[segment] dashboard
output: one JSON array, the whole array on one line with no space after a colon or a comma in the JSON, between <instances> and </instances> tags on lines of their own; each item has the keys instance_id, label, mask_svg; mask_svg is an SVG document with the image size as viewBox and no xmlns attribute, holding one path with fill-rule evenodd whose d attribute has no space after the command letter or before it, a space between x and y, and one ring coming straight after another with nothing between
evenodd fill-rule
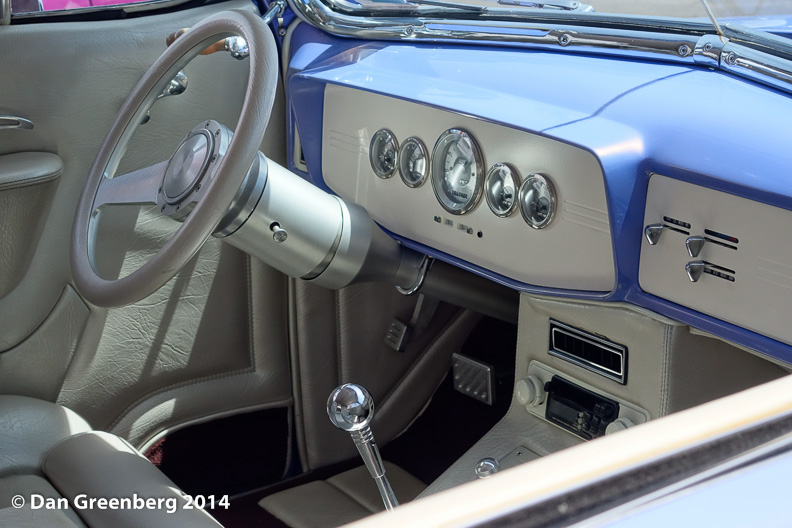
<instances>
[{"instance_id":1,"label":"dashboard","mask_svg":"<svg viewBox=\"0 0 792 528\"><path fill-rule=\"evenodd\" d=\"M364 206L381 226L407 246L525 292L584 300L627 302L743 346L772 359L792 364L792 335L783 319L792 307L786 294L792 283L792 259L783 236L792 210L792 186L783 178L792 162L786 130L792 119L792 102L787 95L723 73L691 66L529 50L490 49L485 46L434 47L403 43L369 43L332 37L302 23L291 36L288 86L293 170L323 188ZM506 214L498 214L486 199L487 174L499 164L509 166L521 186L534 175L545 176L555 191L555 211L545 228L532 229L518 203ZM438 192L459 158L475 156L449 152L441 140L452 129L466 133L481 155L479 172L463 183L480 178L481 194L463 211L451 211ZM408 145L407 157L425 151L427 170L420 184L403 180L399 172L399 153L410 137L418 139L425 149ZM374 167L388 147L396 154L385 163L387 176L378 175ZM661 233L653 245L646 236L649 226Z\"/></svg>"},{"instance_id":2,"label":"dashboard","mask_svg":"<svg viewBox=\"0 0 792 528\"><path fill-rule=\"evenodd\" d=\"M616 281L603 177L596 159L590 152L548 138L451 112L333 84L325 88L322 171L326 184L338 195L364 206L380 225L392 232L522 283L580 290L611 291ZM398 142L411 138L424 152L421 171L397 168L398 163L406 163ZM511 179L506 193L491 191L506 176ZM388 142L377 143L375 135L388 136ZM377 171L384 161L391 171Z\"/></svg>"}]
</instances>

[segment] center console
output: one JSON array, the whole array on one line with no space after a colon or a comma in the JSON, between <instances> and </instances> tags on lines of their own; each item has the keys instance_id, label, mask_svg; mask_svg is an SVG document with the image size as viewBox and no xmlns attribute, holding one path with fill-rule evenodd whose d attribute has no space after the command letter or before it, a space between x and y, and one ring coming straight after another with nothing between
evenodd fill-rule
<instances>
[{"instance_id":1,"label":"center console","mask_svg":"<svg viewBox=\"0 0 792 528\"><path fill-rule=\"evenodd\" d=\"M761 358L718 339L695 332L687 326L650 312L626 305L588 301L575 301L521 294L514 391L510 408L504 418L422 494L427 495L492 474L584 442L593 440L784 375L783 369Z\"/></svg>"}]
</instances>

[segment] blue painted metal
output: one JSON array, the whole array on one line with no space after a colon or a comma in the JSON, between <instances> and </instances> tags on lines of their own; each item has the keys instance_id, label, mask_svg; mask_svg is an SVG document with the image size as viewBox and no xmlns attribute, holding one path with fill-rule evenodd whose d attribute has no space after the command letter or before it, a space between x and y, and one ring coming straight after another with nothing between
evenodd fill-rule
<instances>
[{"instance_id":1,"label":"blue painted metal","mask_svg":"<svg viewBox=\"0 0 792 528\"><path fill-rule=\"evenodd\" d=\"M309 172L306 178L328 190L321 173L321 141L324 88L327 84L340 84L452 111L539 134L575 145L595 153L605 173L618 286L611 292L585 292L544 288L520 283L392 233L394 237L411 247L522 291L558 296L630 302L792 364L792 347L643 292L637 280L648 178L651 171L792 210L792 183L788 174L792 163L792 100L788 95L730 75L697 67L663 62L645 62L590 55L497 48L370 42L332 37L304 23L295 32L292 43L292 59L287 77L290 122L298 126Z\"/></svg>"}]
</instances>

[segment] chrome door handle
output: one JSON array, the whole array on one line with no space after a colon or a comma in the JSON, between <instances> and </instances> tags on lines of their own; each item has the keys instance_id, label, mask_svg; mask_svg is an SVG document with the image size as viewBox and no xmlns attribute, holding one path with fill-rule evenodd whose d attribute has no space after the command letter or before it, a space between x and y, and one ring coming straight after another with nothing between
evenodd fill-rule
<instances>
[{"instance_id":1,"label":"chrome door handle","mask_svg":"<svg viewBox=\"0 0 792 528\"><path fill-rule=\"evenodd\" d=\"M32 121L19 117L14 116L0 115L0 130L7 129L21 129L28 130L32 129L34 125Z\"/></svg>"}]
</instances>

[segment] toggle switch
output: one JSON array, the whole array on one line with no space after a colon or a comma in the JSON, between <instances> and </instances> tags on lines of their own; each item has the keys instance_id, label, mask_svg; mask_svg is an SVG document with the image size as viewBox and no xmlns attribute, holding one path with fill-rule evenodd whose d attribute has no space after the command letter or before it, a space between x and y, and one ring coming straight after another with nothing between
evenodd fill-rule
<instances>
[{"instance_id":1,"label":"toggle switch","mask_svg":"<svg viewBox=\"0 0 792 528\"><path fill-rule=\"evenodd\" d=\"M706 237L700 236L691 236L686 239L686 246L688 253L690 257L694 258L698 257L703 247L707 241Z\"/></svg>"},{"instance_id":2,"label":"toggle switch","mask_svg":"<svg viewBox=\"0 0 792 528\"><path fill-rule=\"evenodd\" d=\"M658 242L662 233L667 227L662 224L651 224L646 226L644 232L647 240L650 245L656 245Z\"/></svg>"}]
</instances>

